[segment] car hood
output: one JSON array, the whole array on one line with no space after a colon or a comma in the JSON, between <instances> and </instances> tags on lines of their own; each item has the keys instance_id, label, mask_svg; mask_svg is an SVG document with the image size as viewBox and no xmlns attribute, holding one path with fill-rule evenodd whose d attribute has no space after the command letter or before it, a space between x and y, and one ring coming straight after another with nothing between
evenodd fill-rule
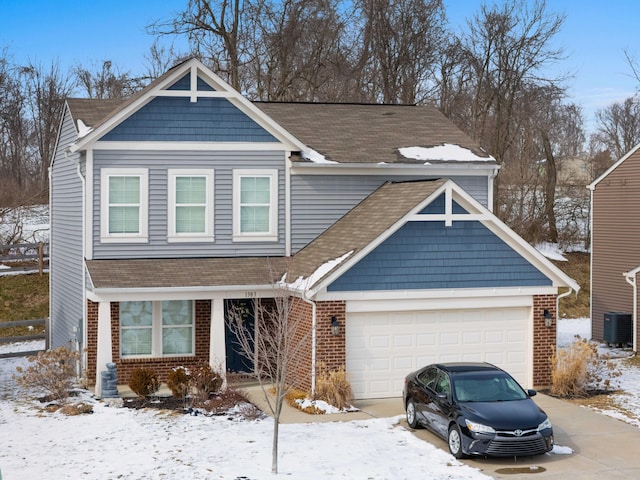
<instances>
[{"instance_id":1,"label":"car hood","mask_svg":"<svg viewBox=\"0 0 640 480\"><path fill-rule=\"evenodd\" d=\"M497 430L531 429L535 428L548 417L531 399L524 399L522 400L487 402L470 402L461 404L461 410L464 417L470 420L492 427Z\"/></svg>"}]
</instances>

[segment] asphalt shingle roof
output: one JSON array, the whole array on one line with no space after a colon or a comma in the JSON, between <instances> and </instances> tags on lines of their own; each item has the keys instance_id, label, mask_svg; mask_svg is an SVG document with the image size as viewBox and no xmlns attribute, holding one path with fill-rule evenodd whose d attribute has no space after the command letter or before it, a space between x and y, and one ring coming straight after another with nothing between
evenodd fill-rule
<instances>
[{"instance_id":1,"label":"asphalt shingle roof","mask_svg":"<svg viewBox=\"0 0 640 480\"><path fill-rule=\"evenodd\" d=\"M254 102L256 106L301 141L330 160L340 163L406 163L423 164L424 161L404 158L398 152L398 148L411 147L432 147L447 144L458 145L471 151L477 155L489 159L489 155L434 107L408 105L352 104ZM495 163L491 158L488 162Z\"/></svg>"}]
</instances>

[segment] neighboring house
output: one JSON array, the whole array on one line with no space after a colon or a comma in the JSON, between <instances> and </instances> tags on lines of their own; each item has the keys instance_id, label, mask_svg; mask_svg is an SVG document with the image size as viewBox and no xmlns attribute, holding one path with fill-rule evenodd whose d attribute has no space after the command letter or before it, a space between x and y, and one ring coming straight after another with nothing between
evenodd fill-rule
<instances>
[{"instance_id":1,"label":"neighboring house","mask_svg":"<svg viewBox=\"0 0 640 480\"><path fill-rule=\"evenodd\" d=\"M597 340L622 339L630 337L634 352L638 352L638 343L640 339L638 331L638 295L637 276L640 269L640 243L637 236L640 231L640 219L637 214L640 207L640 144L629 152L587 187L591 190L591 303L592 337ZM605 314L608 322L614 318L623 319L615 324L609 322L605 332Z\"/></svg>"},{"instance_id":2,"label":"neighboring house","mask_svg":"<svg viewBox=\"0 0 640 480\"><path fill-rule=\"evenodd\" d=\"M315 332L305 368L292 380L301 388L313 390L316 362L334 369L344 365L357 398L400 396L406 372L435 361L489 361L507 369L528 387L550 383L549 356L554 343L558 288L578 289L577 284L504 225L489 211L497 163L433 107L378 105L249 102L195 59L177 66L127 101L68 99L51 172L51 345L74 343L85 355L82 364L88 380L101 394L101 374L107 362L116 362L121 383L126 383L133 368L148 365L164 378L171 368L207 362L226 371L246 370L225 319L231 305L273 297L273 278L282 279L294 302L293 313ZM337 335L332 334L331 323L341 326Z\"/></svg>"}]
</instances>

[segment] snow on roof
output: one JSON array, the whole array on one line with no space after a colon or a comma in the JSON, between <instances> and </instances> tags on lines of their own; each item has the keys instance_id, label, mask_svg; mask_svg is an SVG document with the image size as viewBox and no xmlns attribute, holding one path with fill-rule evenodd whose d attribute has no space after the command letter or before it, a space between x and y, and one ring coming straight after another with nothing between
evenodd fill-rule
<instances>
[{"instance_id":1,"label":"snow on roof","mask_svg":"<svg viewBox=\"0 0 640 480\"><path fill-rule=\"evenodd\" d=\"M444 143L446 144L430 147L422 147L418 146L399 148L400 153L403 157L411 159L429 161L429 160L452 161L494 161L495 159L490 156L480 156L474 153L469 149L452 144Z\"/></svg>"},{"instance_id":2,"label":"snow on roof","mask_svg":"<svg viewBox=\"0 0 640 480\"><path fill-rule=\"evenodd\" d=\"M334 164L338 162L336 162L328 159L323 155L313 149L309 149L309 151L302 154L303 158L307 159L314 163Z\"/></svg>"},{"instance_id":3,"label":"snow on roof","mask_svg":"<svg viewBox=\"0 0 640 480\"><path fill-rule=\"evenodd\" d=\"M315 270L310 276L305 278L301 276L297 278L293 283L285 283L286 272L282 279L281 283L283 286L303 291L306 290L312 286L319 280L353 253L353 249L343 255L334 259L327 261Z\"/></svg>"},{"instance_id":4,"label":"snow on roof","mask_svg":"<svg viewBox=\"0 0 640 480\"><path fill-rule=\"evenodd\" d=\"M89 127L80 119L77 120L78 138L82 138L91 132L94 129L91 127Z\"/></svg>"}]
</instances>

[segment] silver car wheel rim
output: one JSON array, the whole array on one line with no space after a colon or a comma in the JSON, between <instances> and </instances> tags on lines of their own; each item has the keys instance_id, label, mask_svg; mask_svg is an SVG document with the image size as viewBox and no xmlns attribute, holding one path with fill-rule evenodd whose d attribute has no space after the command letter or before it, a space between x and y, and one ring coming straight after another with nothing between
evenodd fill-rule
<instances>
[{"instance_id":1,"label":"silver car wheel rim","mask_svg":"<svg viewBox=\"0 0 640 480\"><path fill-rule=\"evenodd\" d=\"M409 402L407 406L407 420L409 424L413 424L415 420L415 408L413 402Z\"/></svg>"},{"instance_id":2,"label":"silver car wheel rim","mask_svg":"<svg viewBox=\"0 0 640 480\"><path fill-rule=\"evenodd\" d=\"M455 429L454 429L450 432L449 437L449 446L452 453L459 452L461 447L461 440L457 430Z\"/></svg>"}]
</instances>

